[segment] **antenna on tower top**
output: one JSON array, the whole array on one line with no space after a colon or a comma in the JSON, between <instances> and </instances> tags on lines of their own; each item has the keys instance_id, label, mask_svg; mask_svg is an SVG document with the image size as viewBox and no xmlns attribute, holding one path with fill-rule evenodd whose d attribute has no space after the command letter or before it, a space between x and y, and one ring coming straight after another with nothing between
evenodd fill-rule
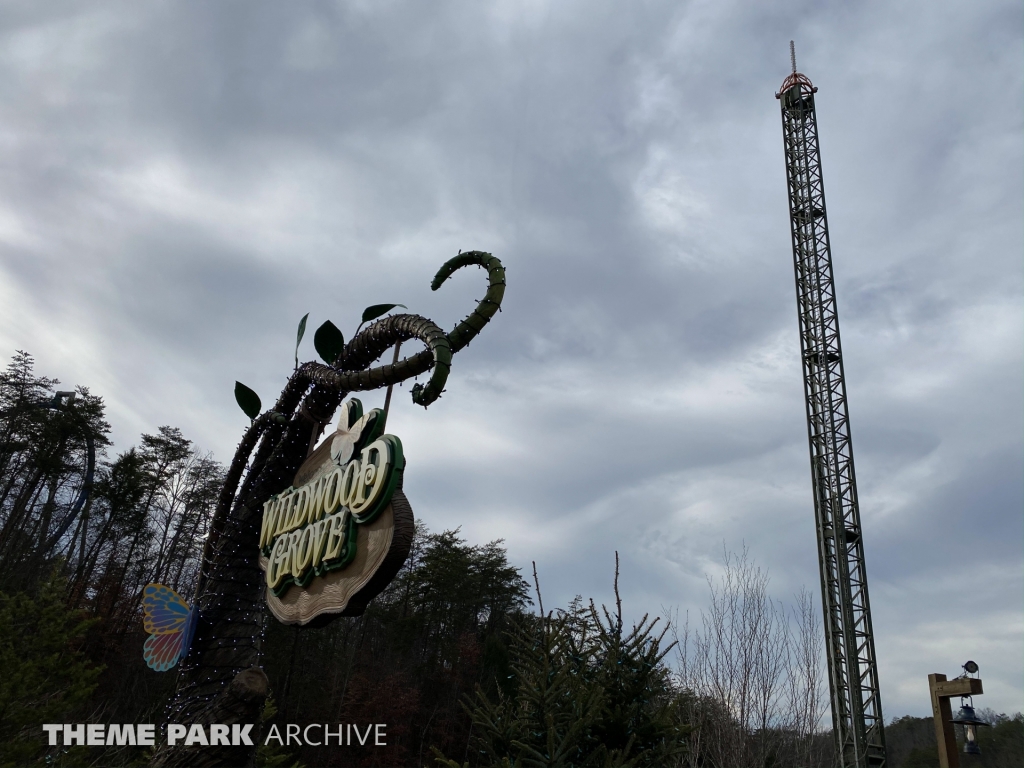
<instances>
[{"instance_id":1,"label":"antenna on tower top","mask_svg":"<svg viewBox=\"0 0 1024 768\"><path fill-rule=\"evenodd\" d=\"M792 73L796 75L797 71L795 53L795 45L792 39L789 44L790 50L790 54L792 69Z\"/></svg>"}]
</instances>

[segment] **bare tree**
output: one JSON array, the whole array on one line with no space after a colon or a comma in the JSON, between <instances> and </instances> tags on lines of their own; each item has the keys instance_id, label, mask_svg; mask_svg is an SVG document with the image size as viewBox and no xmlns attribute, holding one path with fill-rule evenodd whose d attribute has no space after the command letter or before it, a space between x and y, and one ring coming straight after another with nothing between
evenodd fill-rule
<instances>
[{"instance_id":1,"label":"bare tree","mask_svg":"<svg viewBox=\"0 0 1024 768\"><path fill-rule=\"evenodd\" d=\"M822 723L828 701L822 655L822 624L811 593L803 587L796 597L796 605L792 613L794 634L791 641L788 669L788 701L793 755L800 766L832 765L834 748L830 739L823 738Z\"/></svg>"},{"instance_id":2,"label":"bare tree","mask_svg":"<svg viewBox=\"0 0 1024 768\"><path fill-rule=\"evenodd\" d=\"M821 753L819 731L824 699L819 626L810 594L802 590L792 615L768 593L769 575L753 562L745 545L740 554L723 551L724 573L718 581L709 576L710 606L702 615L700 627L692 630L686 620L679 643L680 683L689 693L690 721L694 727L689 759L692 766L710 764L725 768L782 763L795 766L828 764L828 756Z\"/></svg>"}]
</instances>

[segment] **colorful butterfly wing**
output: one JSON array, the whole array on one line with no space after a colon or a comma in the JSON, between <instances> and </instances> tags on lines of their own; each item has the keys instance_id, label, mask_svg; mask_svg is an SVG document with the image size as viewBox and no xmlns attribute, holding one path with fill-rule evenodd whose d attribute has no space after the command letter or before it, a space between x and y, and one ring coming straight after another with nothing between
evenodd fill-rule
<instances>
[{"instance_id":1,"label":"colorful butterfly wing","mask_svg":"<svg viewBox=\"0 0 1024 768\"><path fill-rule=\"evenodd\" d=\"M144 644L143 656L148 666L158 672L166 671L172 668L179 660L185 635L182 631L171 634L151 634Z\"/></svg>"},{"instance_id":2,"label":"colorful butterfly wing","mask_svg":"<svg viewBox=\"0 0 1024 768\"><path fill-rule=\"evenodd\" d=\"M145 630L153 635L161 635L179 633L184 629L190 613L188 604L175 591L164 585L152 583L144 587L142 603L144 614L144 624Z\"/></svg>"}]
</instances>

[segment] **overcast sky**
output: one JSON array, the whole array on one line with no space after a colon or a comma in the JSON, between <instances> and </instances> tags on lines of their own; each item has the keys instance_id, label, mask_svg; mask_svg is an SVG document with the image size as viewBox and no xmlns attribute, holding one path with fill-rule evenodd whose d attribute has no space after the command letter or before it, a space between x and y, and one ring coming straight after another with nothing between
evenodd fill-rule
<instances>
[{"instance_id":1,"label":"overcast sky","mask_svg":"<svg viewBox=\"0 0 1024 768\"><path fill-rule=\"evenodd\" d=\"M431 530L459 527L471 543L501 538L524 573L536 559L548 605L563 605L576 594L610 600L615 549L622 553L622 592L631 616L677 608L698 620L724 549L742 549L771 573L771 593L789 604L799 588L819 589L777 88L789 71L789 39L796 39L798 67L819 87L817 106L884 713L928 715L927 673L955 674L968 657L979 662L986 692L975 704L1015 712L1024 702L1024 596L1022 332L1022 93L1022 5L1015 0L899 2L512 2L4 2L0 28L0 352L31 351L41 372L104 397L118 451L168 423L227 463L247 422L231 396L237 378L273 402L291 369L296 323L308 311L311 329L330 317L349 337L365 305L397 301L449 328L484 294L483 272L463 270L435 294L428 287L436 268L462 248L492 251L508 268L505 310L456 358L444 398L424 412L399 389L388 426L406 445L406 494Z\"/></svg>"}]
</instances>

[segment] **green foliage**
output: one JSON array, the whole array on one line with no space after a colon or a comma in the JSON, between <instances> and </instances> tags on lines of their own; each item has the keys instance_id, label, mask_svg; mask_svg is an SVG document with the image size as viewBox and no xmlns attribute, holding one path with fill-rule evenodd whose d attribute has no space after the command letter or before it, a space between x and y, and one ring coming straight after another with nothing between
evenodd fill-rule
<instances>
[{"instance_id":1,"label":"green foliage","mask_svg":"<svg viewBox=\"0 0 1024 768\"><path fill-rule=\"evenodd\" d=\"M990 723L991 727L978 729L978 744L982 753L978 758L962 755L963 743L962 733L958 727L958 748L961 752L960 763L966 768L1017 768L1024 757L1024 717L1020 712L1011 716L996 713L989 709L979 708L977 713L980 718ZM938 753L933 719L906 716L896 719L886 727L886 738L889 763L895 768L934 768L938 766Z\"/></svg>"},{"instance_id":2,"label":"green foliage","mask_svg":"<svg viewBox=\"0 0 1024 768\"><path fill-rule=\"evenodd\" d=\"M0 763L28 764L44 740L43 722L159 722L175 676L155 674L141 659L145 636L139 614L141 588L150 581L165 583L185 595L192 594L207 528L221 490L223 470L211 457L196 450L177 428L162 426L109 462L103 452L108 442L102 400L79 386L73 403L56 410L37 406L52 401L57 380L34 375L31 356L20 352L0 375L0 753ZM58 752L47 750L48 765L124 765L145 759L144 748L75 747ZM84 506L74 507L86 477L86 434L95 439L96 463L91 492ZM85 633L78 610L93 619ZM105 666L102 676L76 673ZM48 585L47 574L59 573L60 579Z\"/></svg>"},{"instance_id":3,"label":"green foliage","mask_svg":"<svg viewBox=\"0 0 1024 768\"><path fill-rule=\"evenodd\" d=\"M367 307L362 314L361 325L369 322L383 315L397 307L408 308L402 304L379 304Z\"/></svg>"},{"instance_id":4,"label":"green foliage","mask_svg":"<svg viewBox=\"0 0 1024 768\"><path fill-rule=\"evenodd\" d=\"M963 766L975 765L979 768L1015 768L1021 765L1024 754L1024 716L1019 712L1011 716L995 713L989 709L980 709L977 715L990 723L991 727L978 729L977 741L983 755L969 763L964 759L960 760Z\"/></svg>"},{"instance_id":5,"label":"green foliage","mask_svg":"<svg viewBox=\"0 0 1024 768\"><path fill-rule=\"evenodd\" d=\"M306 768L305 764L293 759L284 748L276 742L268 744L262 738L256 749L255 768ZM272 697L268 697L265 702L261 719L265 738L269 722L277 715L277 707Z\"/></svg>"},{"instance_id":6,"label":"green foliage","mask_svg":"<svg viewBox=\"0 0 1024 768\"><path fill-rule=\"evenodd\" d=\"M314 347L322 359L329 365L334 365L343 352L345 344L343 333L328 319L317 330L314 335Z\"/></svg>"},{"instance_id":7,"label":"green foliage","mask_svg":"<svg viewBox=\"0 0 1024 768\"><path fill-rule=\"evenodd\" d=\"M300 748L295 755L308 764L415 766L430 764L430 744L464 760L470 736L470 719L460 703L477 685L494 696L511 675L506 629L528 604L528 586L508 559L501 541L472 546L455 531L430 533L419 523L408 560L391 584L371 603L362 617L342 618L321 629L297 630L271 621L266 634L264 665L281 709L280 721L296 723L323 722L324 713L332 713L332 722L387 723L387 747L349 745Z\"/></svg>"},{"instance_id":8,"label":"green foliage","mask_svg":"<svg viewBox=\"0 0 1024 768\"><path fill-rule=\"evenodd\" d=\"M234 391L235 399L239 406L249 418L254 420L259 414L262 408L261 400L256 392L240 382L236 381Z\"/></svg>"},{"instance_id":9,"label":"green foliage","mask_svg":"<svg viewBox=\"0 0 1024 768\"><path fill-rule=\"evenodd\" d=\"M521 577L517 568L508 563L505 550L500 540L483 545L469 545L459 535L459 530L434 534L422 533L410 557L409 566L398 575L393 592L418 609L419 613L437 618L446 627L468 627L478 625L493 627L507 614L519 611L528 604L528 585Z\"/></svg>"},{"instance_id":10,"label":"green foliage","mask_svg":"<svg viewBox=\"0 0 1024 768\"><path fill-rule=\"evenodd\" d=\"M901 768L915 766L938 766L938 758L933 718L918 718L909 715L895 719L885 727L885 732L888 762L895 768Z\"/></svg>"},{"instance_id":11,"label":"green foliage","mask_svg":"<svg viewBox=\"0 0 1024 768\"><path fill-rule=\"evenodd\" d=\"M87 699L95 687L101 668L91 664L76 647L92 622L84 620L78 612L67 609L63 599L63 584L56 578L51 578L34 598L24 594L0 594L0 739L0 767L27 765L39 757L45 745L45 735L40 727L42 723L76 722L71 713Z\"/></svg>"},{"instance_id":12,"label":"green foliage","mask_svg":"<svg viewBox=\"0 0 1024 768\"><path fill-rule=\"evenodd\" d=\"M305 332L307 322L309 313L306 313L301 319L298 325L297 332L297 336L295 352L295 368L298 369L298 350Z\"/></svg>"},{"instance_id":13,"label":"green foliage","mask_svg":"<svg viewBox=\"0 0 1024 768\"><path fill-rule=\"evenodd\" d=\"M36 376L33 371L34 362L28 353L18 352L4 371L0 371L0 592L33 592L57 563L59 553L66 552L81 517L88 514L88 508L74 507L85 480L89 438L94 442L97 460L101 460L110 427L105 421L103 401L83 387L76 388L74 402L67 401L57 410L40 406L54 402L54 390L59 383L56 379Z\"/></svg>"},{"instance_id":14,"label":"green foliage","mask_svg":"<svg viewBox=\"0 0 1024 768\"><path fill-rule=\"evenodd\" d=\"M584 608L578 599L564 612L526 618L511 632L511 668L515 685L511 695L501 691L493 698L478 687L474 699L465 706L474 726L474 742L481 765L499 768L514 766L525 768L670 766L683 758L688 729L682 721L678 692L673 689L663 658L673 645L663 647L664 631L655 635L656 622L645 617L625 633L620 613L598 612L593 603ZM459 768L458 763L435 751L438 765Z\"/></svg>"},{"instance_id":15,"label":"green foliage","mask_svg":"<svg viewBox=\"0 0 1024 768\"><path fill-rule=\"evenodd\" d=\"M901 768L937 768L938 764L938 746L934 744L929 747L914 747L908 754L905 760L901 765Z\"/></svg>"}]
</instances>

